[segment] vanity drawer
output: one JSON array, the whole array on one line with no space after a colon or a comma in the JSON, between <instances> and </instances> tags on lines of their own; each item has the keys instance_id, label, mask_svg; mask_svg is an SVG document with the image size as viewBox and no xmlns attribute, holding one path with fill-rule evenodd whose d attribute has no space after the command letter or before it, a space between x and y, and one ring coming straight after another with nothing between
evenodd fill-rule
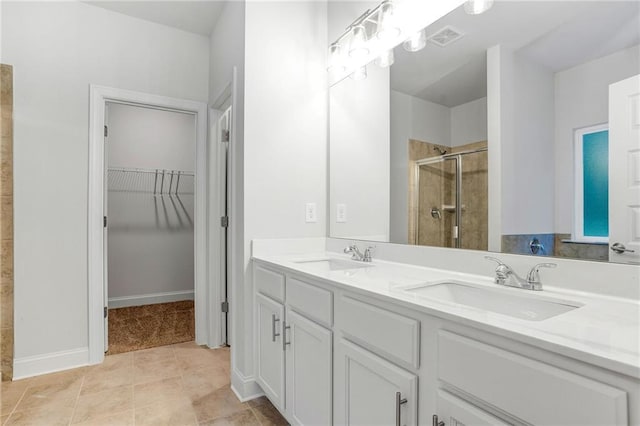
<instances>
[{"instance_id":1,"label":"vanity drawer","mask_svg":"<svg viewBox=\"0 0 640 426\"><path fill-rule=\"evenodd\" d=\"M348 296L342 296L340 309L336 312L340 314L340 328L349 339L368 347L387 358L415 369L419 368L420 325L419 321L355 299Z\"/></svg>"},{"instance_id":2,"label":"vanity drawer","mask_svg":"<svg viewBox=\"0 0 640 426\"><path fill-rule=\"evenodd\" d=\"M286 284L286 297L287 303L291 308L299 313L328 327L331 327L333 323L333 295L331 291L319 287L292 277L287 277Z\"/></svg>"},{"instance_id":3,"label":"vanity drawer","mask_svg":"<svg viewBox=\"0 0 640 426\"><path fill-rule=\"evenodd\" d=\"M254 279L255 291L262 293L281 303L284 303L285 289L285 279L284 275L267 269L255 264L254 271Z\"/></svg>"},{"instance_id":4,"label":"vanity drawer","mask_svg":"<svg viewBox=\"0 0 640 426\"><path fill-rule=\"evenodd\" d=\"M440 330L438 338L438 375L439 379L470 395L528 423L540 425L627 425L627 392L559 368L458 335Z\"/></svg>"}]
</instances>

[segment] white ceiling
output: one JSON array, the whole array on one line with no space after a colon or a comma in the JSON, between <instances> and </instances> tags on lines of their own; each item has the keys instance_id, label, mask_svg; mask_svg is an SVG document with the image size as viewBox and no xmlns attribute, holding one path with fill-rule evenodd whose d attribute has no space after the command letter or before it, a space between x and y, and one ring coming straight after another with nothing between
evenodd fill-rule
<instances>
[{"instance_id":1,"label":"white ceiling","mask_svg":"<svg viewBox=\"0 0 640 426\"><path fill-rule=\"evenodd\" d=\"M391 70L391 84L393 89L450 107L458 105L486 96L486 49L499 43L557 72L640 43L640 1L496 1L491 9L482 15L470 16L459 8L427 28L427 35L433 34L447 25L451 25L466 34L463 38L443 48L429 43L421 52L409 53L400 47L395 49L396 61Z\"/></svg>"},{"instance_id":2,"label":"white ceiling","mask_svg":"<svg viewBox=\"0 0 640 426\"><path fill-rule=\"evenodd\" d=\"M198 1L186 0L173 0L167 1L149 0L119 1L85 0L89 4L123 14L190 32L207 36L212 32L224 6L225 0L202 0Z\"/></svg>"}]
</instances>

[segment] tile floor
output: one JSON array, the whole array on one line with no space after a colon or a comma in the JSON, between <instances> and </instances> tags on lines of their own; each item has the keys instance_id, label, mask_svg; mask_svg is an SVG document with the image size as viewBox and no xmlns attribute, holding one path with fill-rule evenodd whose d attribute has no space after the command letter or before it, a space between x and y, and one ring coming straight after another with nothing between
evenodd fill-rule
<instances>
[{"instance_id":1,"label":"tile floor","mask_svg":"<svg viewBox=\"0 0 640 426\"><path fill-rule=\"evenodd\" d=\"M11 382L2 382L0 420L3 425L90 425L95 426L154 425L286 425L286 422L266 398L262 397L242 404L230 389L229 348L207 349L190 342L178 344L107 356L103 364Z\"/></svg>"}]
</instances>

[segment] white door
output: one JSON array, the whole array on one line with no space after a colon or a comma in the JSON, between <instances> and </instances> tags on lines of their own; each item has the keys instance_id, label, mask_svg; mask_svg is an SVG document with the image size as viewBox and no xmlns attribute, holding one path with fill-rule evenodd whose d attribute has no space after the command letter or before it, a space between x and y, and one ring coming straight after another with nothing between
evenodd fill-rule
<instances>
[{"instance_id":1,"label":"white door","mask_svg":"<svg viewBox=\"0 0 640 426\"><path fill-rule=\"evenodd\" d=\"M341 340L336 349L335 379L336 383L334 389L335 423L339 425L367 426L382 425L417 425L417 390L418 380L417 376L387 361L368 351L345 340Z\"/></svg>"},{"instance_id":2,"label":"white door","mask_svg":"<svg viewBox=\"0 0 640 426\"><path fill-rule=\"evenodd\" d=\"M256 296L257 340L256 344L257 350L257 381L272 403L284 412L285 369L284 360L283 335L284 307L279 303L259 293Z\"/></svg>"},{"instance_id":3,"label":"white door","mask_svg":"<svg viewBox=\"0 0 640 426\"><path fill-rule=\"evenodd\" d=\"M294 425L330 425L332 421L332 335L331 331L311 321L287 308L286 317L286 342L285 346L286 374L286 403L288 418Z\"/></svg>"},{"instance_id":4,"label":"white door","mask_svg":"<svg viewBox=\"0 0 640 426\"><path fill-rule=\"evenodd\" d=\"M610 261L629 263L640 263L640 74L632 77L610 85L609 90L609 238L610 247L609 256Z\"/></svg>"}]
</instances>

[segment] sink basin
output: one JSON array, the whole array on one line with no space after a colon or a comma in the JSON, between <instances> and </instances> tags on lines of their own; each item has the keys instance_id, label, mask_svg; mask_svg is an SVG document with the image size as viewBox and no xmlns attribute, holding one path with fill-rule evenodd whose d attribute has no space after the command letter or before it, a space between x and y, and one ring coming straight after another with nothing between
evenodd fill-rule
<instances>
[{"instance_id":1,"label":"sink basin","mask_svg":"<svg viewBox=\"0 0 640 426\"><path fill-rule=\"evenodd\" d=\"M372 267L370 263L359 262L339 259L317 259L315 260L310 260L296 261L295 263L303 265L307 265L313 267L314 270L325 271L334 271L349 270Z\"/></svg>"},{"instance_id":2,"label":"sink basin","mask_svg":"<svg viewBox=\"0 0 640 426\"><path fill-rule=\"evenodd\" d=\"M542 298L529 293L520 295L499 289L491 289L460 282L447 282L443 282L426 284L403 289L404 291L422 298L431 299L468 306L521 319L532 321L540 321L580 308L582 304L563 300ZM528 290L515 290L525 292L531 292Z\"/></svg>"}]
</instances>

